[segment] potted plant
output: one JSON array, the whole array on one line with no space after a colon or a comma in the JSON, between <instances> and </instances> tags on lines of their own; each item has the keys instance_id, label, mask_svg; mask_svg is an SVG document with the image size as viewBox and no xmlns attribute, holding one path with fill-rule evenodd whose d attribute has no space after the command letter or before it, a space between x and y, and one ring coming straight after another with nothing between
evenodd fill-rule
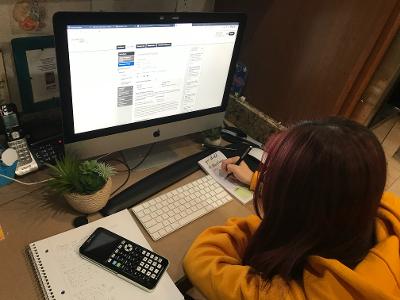
<instances>
[{"instance_id":1,"label":"potted plant","mask_svg":"<svg viewBox=\"0 0 400 300\"><path fill-rule=\"evenodd\" d=\"M109 199L111 192L112 184L111 177L115 172L114 168L106 163L93 160L80 161L75 156L67 155L62 159L57 161L55 165L49 165L53 179L48 182L50 188L63 195L69 204L76 210L83 213L92 213L98 211L104 207Z\"/></svg>"},{"instance_id":2,"label":"potted plant","mask_svg":"<svg viewBox=\"0 0 400 300\"><path fill-rule=\"evenodd\" d=\"M220 145L221 141L221 127L217 127L204 131L203 132L203 140L205 144L216 145L216 146Z\"/></svg>"}]
</instances>

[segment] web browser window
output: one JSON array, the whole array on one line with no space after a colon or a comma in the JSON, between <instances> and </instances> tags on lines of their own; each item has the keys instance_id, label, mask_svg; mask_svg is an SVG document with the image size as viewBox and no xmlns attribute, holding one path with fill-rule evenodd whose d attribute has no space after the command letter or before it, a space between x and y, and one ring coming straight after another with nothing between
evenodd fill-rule
<instances>
[{"instance_id":1,"label":"web browser window","mask_svg":"<svg viewBox=\"0 0 400 300\"><path fill-rule=\"evenodd\" d=\"M177 24L88 25L71 25L67 27L68 46L69 52L74 129L74 133L79 133L174 115L221 106L239 23L181 23Z\"/></svg>"}]
</instances>

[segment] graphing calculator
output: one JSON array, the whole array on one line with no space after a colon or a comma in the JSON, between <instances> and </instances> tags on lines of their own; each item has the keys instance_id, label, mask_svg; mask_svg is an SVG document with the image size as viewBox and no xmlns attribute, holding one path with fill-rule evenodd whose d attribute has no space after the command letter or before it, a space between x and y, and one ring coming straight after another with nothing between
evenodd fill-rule
<instances>
[{"instance_id":1,"label":"graphing calculator","mask_svg":"<svg viewBox=\"0 0 400 300\"><path fill-rule=\"evenodd\" d=\"M151 292L156 286L169 265L168 260L164 257L116 234L104 228L98 227L79 249L80 254L85 258L104 268L125 280L149 292Z\"/></svg>"}]
</instances>

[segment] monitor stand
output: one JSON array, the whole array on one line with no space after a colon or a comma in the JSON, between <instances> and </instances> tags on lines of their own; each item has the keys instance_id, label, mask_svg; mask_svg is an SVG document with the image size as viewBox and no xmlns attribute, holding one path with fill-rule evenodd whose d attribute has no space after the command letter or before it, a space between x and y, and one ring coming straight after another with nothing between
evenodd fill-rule
<instances>
[{"instance_id":1,"label":"monitor stand","mask_svg":"<svg viewBox=\"0 0 400 300\"><path fill-rule=\"evenodd\" d=\"M173 145L165 141L163 142L156 143L153 145L147 145L136 147L122 151L122 153L129 167L129 168L137 170L145 170L158 167L158 168L163 167L179 160L179 156L174 150ZM140 163L149 151L151 152L147 156L142 163Z\"/></svg>"}]
</instances>

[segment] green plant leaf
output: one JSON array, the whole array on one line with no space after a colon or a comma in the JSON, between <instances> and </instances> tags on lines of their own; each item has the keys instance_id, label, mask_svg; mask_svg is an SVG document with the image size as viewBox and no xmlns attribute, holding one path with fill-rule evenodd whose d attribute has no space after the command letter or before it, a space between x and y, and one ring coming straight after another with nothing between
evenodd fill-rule
<instances>
[{"instance_id":1,"label":"green plant leaf","mask_svg":"<svg viewBox=\"0 0 400 300\"><path fill-rule=\"evenodd\" d=\"M101 189L112 175L115 174L115 169L111 166L105 163L94 160L79 161L76 157L77 156L67 155L61 160L57 160L55 165L48 165L50 172L54 179L48 182L48 184L52 189L61 194L66 193L92 194Z\"/></svg>"}]
</instances>

